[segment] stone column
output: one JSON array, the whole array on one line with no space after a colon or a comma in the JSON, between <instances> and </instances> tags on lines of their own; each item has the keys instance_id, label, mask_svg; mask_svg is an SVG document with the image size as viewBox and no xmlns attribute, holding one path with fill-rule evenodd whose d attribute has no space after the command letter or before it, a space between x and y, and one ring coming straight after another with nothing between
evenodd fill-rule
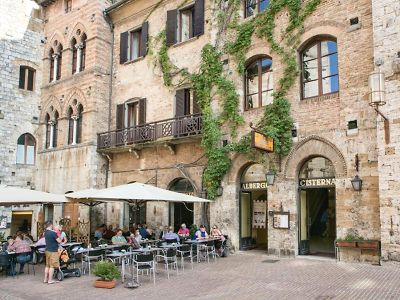
<instances>
[{"instance_id":1,"label":"stone column","mask_svg":"<svg viewBox=\"0 0 400 300\"><path fill-rule=\"evenodd\" d=\"M52 56L54 60L53 76L53 81L54 83L57 79L58 67L58 60L59 54L53 54L53 56Z\"/></svg>"},{"instance_id":2,"label":"stone column","mask_svg":"<svg viewBox=\"0 0 400 300\"><path fill-rule=\"evenodd\" d=\"M77 129L78 123L78 119L79 117L75 115L74 114L71 118L73 119L73 134L72 145L75 145L77 142L77 135L78 131L77 133L78 127Z\"/></svg>"},{"instance_id":3,"label":"stone column","mask_svg":"<svg viewBox=\"0 0 400 300\"><path fill-rule=\"evenodd\" d=\"M55 122L53 121L49 121L48 123L51 127L50 131L49 144L49 149L52 149L53 148L54 134L54 130Z\"/></svg>"},{"instance_id":4,"label":"stone column","mask_svg":"<svg viewBox=\"0 0 400 300\"><path fill-rule=\"evenodd\" d=\"M75 46L77 50L77 60L76 73L79 73L81 70L82 59L81 55L83 46L83 44L82 43L75 45Z\"/></svg>"}]
</instances>

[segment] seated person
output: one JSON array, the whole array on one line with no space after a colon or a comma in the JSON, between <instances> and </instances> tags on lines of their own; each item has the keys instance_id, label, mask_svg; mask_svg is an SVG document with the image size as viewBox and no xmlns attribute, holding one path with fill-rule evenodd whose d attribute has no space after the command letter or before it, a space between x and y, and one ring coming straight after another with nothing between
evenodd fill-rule
<instances>
[{"instance_id":1,"label":"seated person","mask_svg":"<svg viewBox=\"0 0 400 300\"><path fill-rule=\"evenodd\" d=\"M39 239L35 244L35 245L37 248L38 254L39 252L39 257L35 258L37 259L37 262L41 263L43 260L45 253L46 248L46 244L44 234L44 232Z\"/></svg>"},{"instance_id":2,"label":"seated person","mask_svg":"<svg viewBox=\"0 0 400 300\"><path fill-rule=\"evenodd\" d=\"M109 225L107 229L105 231L103 235L103 238L106 239L111 239L114 235L115 237L115 232L113 230L113 226L111 225Z\"/></svg>"},{"instance_id":3,"label":"seated person","mask_svg":"<svg viewBox=\"0 0 400 300\"><path fill-rule=\"evenodd\" d=\"M15 252L17 254L16 261L16 262L12 260L13 268L11 269L15 270L15 267L17 261L20 265L20 269L19 272L20 274L24 273L23 270L25 263L29 262L31 259L31 249L29 244L24 240L23 239L21 235L17 235L14 240L10 240L8 246L7 251L11 252Z\"/></svg>"},{"instance_id":4,"label":"seated person","mask_svg":"<svg viewBox=\"0 0 400 300\"><path fill-rule=\"evenodd\" d=\"M125 238L122 234L122 230L121 229L117 229L117 234L113 237L112 238L112 244L116 245L120 245L127 244L127 240Z\"/></svg>"},{"instance_id":5,"label":"seated person","mask_svg":"<svg viewBox=\"0 0 400 300\"><path fill-rule=\"evenodd\" d=\"M95 232L94 234L94 238L97 240L101 239L103 236L103 227L98 227Z\"/></svg>"},{"instance_id":6,"label":"seated person","mask_svg":"<svg viewBox=\"0 0 400 300\"><path fill-rule=\"evenodd\" d=\"M141 236L143 239L146 239L148 235L148 233L145 227L140 224L138 224L138 228Z\"/></svg>"},{"instance_id":7,"label":"seated person","mask_svg":"<svg viewBox=\"0 0 400 300\"><path fill-rule=\"evenodd\" d=\"M131 244L132 248L135 249L140 249L141 247L140 243L138 241L135 237L135 234L132 233L128 239L128 243Z\"/></svg>"},{"instance_id":8,"label":"seated person","mask_svg":"<svg viewBox=\"0 0 400 300\"><path fill-rule=\"evenodd\" d=\"M168 231L168 226L165 225L164 227L160 226L160 229L161 231L159 235L159 239L163 239L164 233L165 235Z\"/></svg>"},{"instance_id":9,"label":"seated person","mask_svg":"<svg viewBox=\"0 0 400 300\"><path fill-rule=\"evenodd\" d=\"M24 240L30 245L34 244L33 243L33 239L29 234L25 233L22 234L23 240Z\"/></svg>"},{"instance_id":10,"label":"seated person","mask_svg":"<svg viewBox=\"0 0 400 300\"><path fill-rule=\"evenodd\" d=\"M131 233L127 227L125 227L124 226L122 235L127 239L131 234Z\"/></svg>"},{"instance_id":11,"label":"seated person","mask_svg":"<svg viewBox=\"0 0 400 300\"><path fill-rule=\"evenodd\" d=\"M163 239L166 240L171 240L175 239L179 244L180 239L178 235L177 234L173 232L173 228L174 227L170 226L168 232L163 235Z\"/></svg>"},{"instance_id":12,"label":"seated person","mask_svg":"<svg viewBox=\"0 0 400 300\"><path fill-rule=\"evenodd\" d=\"M197 240L201 239L205 239L209 237L206 231L206 229L204 225L200 225L200 229L196 232L196 238Z\"/></svg>"},{"instance_id":13,"label":"seated person","mask_svg":"<svg viewBox=\"0 0 400 300\"><path fill-rule=\"evenodd\" d=\"M218 227L217 225L214 225L210 233L210 236L216 238L220 238L222 242L225 239Z\"/></svg>"},{"instance_id":14,"label":"seated person","mask_svg":"<svg viewBox=\"0 0 400 300\"><path fill-rule=\"evenodd\" d=\"M178 234L180 237L187 238L188 238L190 233L189 229L185 226L187 225L183 223L181 226L182 227L178 230Z\"/></svg>"},{"instance_id":15,"label":"seated person","mask_svg":"<svg viewBox=\"0 0 400 300\"><path fill-rule=\"evenodd\" d=\"M7 251L8 245L9 247L10 239L12 243L13 239L12 236L8 236L6 240L8 241L4 243L3 243L2 247L2 251L4 252Z\"/></svg>"}]
</instances>

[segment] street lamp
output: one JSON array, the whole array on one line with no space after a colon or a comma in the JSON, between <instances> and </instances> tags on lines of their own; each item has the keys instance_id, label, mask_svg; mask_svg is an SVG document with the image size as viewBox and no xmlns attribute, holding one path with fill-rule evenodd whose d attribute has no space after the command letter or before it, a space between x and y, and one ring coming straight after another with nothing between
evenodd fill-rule
<instances>
[{"instance_id":1,"label":"street lamp","mask_svg":"<svg viewBox=\"0 0 400 300\"><path fill-rule=\"evenodd\" d=\"M206 199L207 199L207 191L205 189L201 189L203 190L200 192L200 197Z\"/></svg>"},{"instance_id":2,"label":"street lamp","mask_svg":"<svg viewBox=\"0 0 400 300\"><path fill-rule=\"evenodd\" d=\"M352 186L354 191L361 191L362 187L362 181L357 174L351 181Z\"/></svg>"},{"instance_id":3,"label":"street lamp","mask_svg":"<svg viewBox=\"0 0 400 300\"><path fill-rule=\"evenodd\" d=\"M275 176L275 172L273 170L269 170L266 174L266 178L267 184L268 186L272 186L274 184Z\"/></svg>"},{"instance_id":4,"label":"street lamp","mask_svg":"<svg viewBox=\"0 0 400 300\"><path fill-rule=\"evenodd\" d=\"M385 104L386 104L385 97L385 76L383 72L379 69L379 70L372 72L369 76L369 80L370 98L369 96L370 105L376 108Z\"/></svg>"},{"instance_id":5,"label":"street lamp","mask_svg":"<svg viewBox=\"0 0 400 300\"><path fill-rule=\"evenodd\" d=\"M222 196L223 192L223 187L221 186L220 185L217 189L217 196Z\"/></svg>"}]
</instances>

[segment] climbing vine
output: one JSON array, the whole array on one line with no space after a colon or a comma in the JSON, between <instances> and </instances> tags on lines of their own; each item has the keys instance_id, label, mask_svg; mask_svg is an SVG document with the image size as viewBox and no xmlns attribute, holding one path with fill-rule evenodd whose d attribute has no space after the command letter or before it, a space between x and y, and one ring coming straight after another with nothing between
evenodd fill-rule
<instances>
[{"instance_id":1,"label":"climbing vine","mask_svg":"<svg viewBox=\"0 0 400 300\"><path fill-rule=\"evenodd\" d=\"M264 113L257 124L257 128L270 137L274 138L275 146L275 153L280 157L288 154L292 145L291 130L293 126L293 121L290 115L290 103L286 95L295 82L299 72L296 57L296 51L300 35L302 34L304 21L317 7L321 0L309 0L305 2L301 0L271 0L268 9L254 17L239 23L238 18L238 11L241 6L241 0L213 0L217 10L216 18L218 31L215 46L208 44L202 48L201 61L198 71L191 74L185 69L180 69L173 64L169 58L165 30L156 37L160 43L158 51L158 60L165 86L173 87L173 79L178 73L193 86L203 117L203 127L202 146L208 162L203 175L203 182L210 199L214 199L217 195L217 190L223 177L228 171L231 165L230 151L255 155L255 151L251 149L249 136L245 135L237 142L225 147L221 146L222 130L225 124L229 125L232 139L235 139L238 126L244 123L238 111L239 103L239 96L236 92L235 84L224 75L222 57L225 53L233 57L239 74L243 75L245 71L246 54L251 45L253 35L268 42L271 51L280 56L284 67L283 75L279 80L279 86L273 93L273 102L265 107ZM277 15L287 9L289 17L286 29L281 32L281 36L277 38L275 30ZM222 104L222 111L219 115L212 109L211 104L215 94ZM219 47L220 40L223 40L222 36L230 30L236 35Z\"/></svg>"}]
</instances>

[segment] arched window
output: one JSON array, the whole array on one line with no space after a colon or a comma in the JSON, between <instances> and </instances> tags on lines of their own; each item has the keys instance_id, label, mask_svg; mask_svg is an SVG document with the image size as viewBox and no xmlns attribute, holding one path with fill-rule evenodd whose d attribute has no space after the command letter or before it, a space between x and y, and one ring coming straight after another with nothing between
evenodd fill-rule
<instances>
[{"instance_id":1,"label":"arched window","mask_svg":"<svg viewBox=\"0 0 400 300\"><path fill-rule=\"evenodd\" d=\"M76 143L81 143L82 139L82 131L83 117L82 112L83 114L83 107L84 106L80 105L78 107L78 114L76 135L77 135L76 139Z\"/></svg>"},{"instance_id":2,"label":"arched window","mask_svg":"<svg viewBox=\"0 0 400 300\"><path fill-rule=\"evenodd\" d=\"M35 150L36 142L33 136L29 134L23 134L18 138L17 143L17 148L16 163L19 164L25 164L34 165L35 161Z\"/></svg>"},{"instance_id":3,"label":"arched window","mask_svg":"<svg viewBox=\"0 0 400 300\"><path fill-rule=\"evenodd\" d=\"M49 114L46 114L45 120L46 130L45 143L45 147L46 149L50 148L50 143L52 127L50 123L50 118Z\"/></svg>"},{"instance_id":4,"label":"arched window","mask_svg":"<svg viewBox=\"0 0 400 300\"><path fill-rule=\"evenodd\" d=\"M72 118L73 116L73 109L70 107L68 111L68 145L73 144L74 140L74 136L73 138L74 132L74 119Z\"/></svg>"},{"instance_id":5,"label":"arched window","mask_svg":"<svg viewBox=\"0 0 400 300\"><path fill-rule=\"evenodd\" d=\"M272 59L268 57L264 57L256 60L249 64L245 72L245 110L256 108L270 104L273 100L272 96L273 90L273 80Z\"/></svg>"},{"instance_id":6,"label":"arched window","mask_svg":"<svg viewBox=\"0 0 400 300\"><path fill-rule=\"evenodd\" d=\"M333 40L325 40L315 40L310 44L301 52L302 66L302 99L339 92L338 60L337 43Z\"/></svg>"},{"instance_id":7,"label":"arched window","mask_svg":"<svg viewBox=\"0 0 400 300\"><path fill-rule=\"evenodd\" d=\"M267 9L270 3L270 0L245 0L245 17L249 17L254 15Z\"/></svg>"},{"instance_id":8,"label":"arched window","mask_svg":"<svg viewBox=\"0 0 400 300\"><path fill-rule=\"evenodd\" d=\"M85 33L82 36L82 41L81 58L81 66L80 71L83 71L85 68L86 52L86 43L87 37Z\"/></svg>"},{"instance_id":9,"label":"arched window","mask_svg":"<svg viewBox=\"0 0 400 300\"><path fill-rule=\"evenodd\" d=\"M77 54L78 50L76 46L77 46L77 43L75 38L73 38L71 43L72 53L73 53L72 60L72 74L75 74L77 71Z\"/></svg>"},{"instance_id":10,"label":"arched window","mask_svg":"<svg viewBox=\"0 0 400 300\"><path fill-rule=\"evenodd\" d=\"M54 115L54 119L53 132L53 141L52 146L53 148L57 147L58 137L58 121L59 115L57 111L56 111Z\"/></svg>"},{"instance_id":11,"label":"arched window","mask_svg":"<svg viewBox=\"0 0 400 300\"><path fill-rule=\"evenodd\" d=\"M58 48L58 52L57 67L57 73L56 80L59 80L61 77L62 60L62 56L63 46L60 44Z\"/></svg>"},{"instance_id":12,"label":"arched window","mask_svg":"<svg viewBox=\"0 0 400 300\"><path fill-rule=\"evenodd\" d=\"M54 79L54 72L55 64L54 51L52 48L49 53L50 65L50 74L49 78L50 78L49 82L52 82Z\"/></svg>"}]
</instances>

